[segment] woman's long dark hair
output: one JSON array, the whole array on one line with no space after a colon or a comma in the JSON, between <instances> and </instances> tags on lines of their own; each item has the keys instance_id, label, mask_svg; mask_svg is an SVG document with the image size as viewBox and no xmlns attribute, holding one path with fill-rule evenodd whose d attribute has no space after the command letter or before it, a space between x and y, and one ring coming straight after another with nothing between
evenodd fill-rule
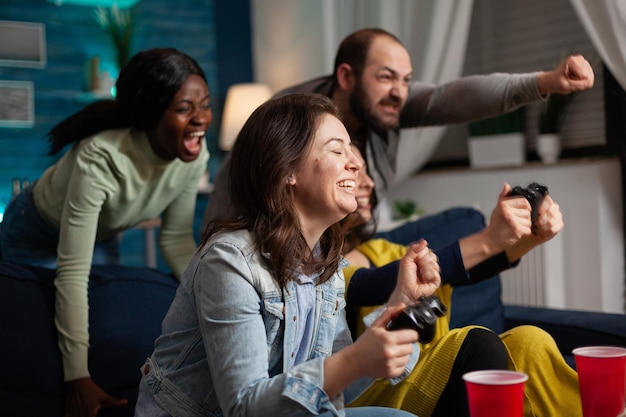
<instances>
[{"instance_id":1,"label":"woman's long dark hair","mask_svg":"<svg viewBox=\"0 0 626 417\"><path fill-rule=\"evenodd\" d=\"M321 282L327 281L338 268L341 252L343 237L338 223L328 228L320 238L321 254L313 254L303 236L293 200L292 187L286 184L288 177L302 165L311 147L323 115L328 114L338 117L338 112L334 103L327 97L315 94L294 94L269 100L254 111L241 130L233 147L229 176L229 190L234 207L239 216L235 219L214 221L208 224L203 243L218 231L249 230L255 235L258 250L269 254L269 267L276 272L276 279L282 287L298 270L308 273L322 271Z\"/></svg>"},{"instance_id":2,"label":"woman's long dark hair","mask_svg":"<svg viewBox=\"0 0 626 417\"><path fill-rule=\"evenodd\" d=\"M206 83L206 77L202 69L194 59L174 48L156 48L137 53L121 70L116 83L116 100L102 100L88 105L78 112L65 119L50 130L48 137L50 144L50 155L56 154L68 145L105 130L127 127L133 127L146 131L153 129L173 99L175 95L190 75L199 75Z\"/></svg>"}]
</instances>

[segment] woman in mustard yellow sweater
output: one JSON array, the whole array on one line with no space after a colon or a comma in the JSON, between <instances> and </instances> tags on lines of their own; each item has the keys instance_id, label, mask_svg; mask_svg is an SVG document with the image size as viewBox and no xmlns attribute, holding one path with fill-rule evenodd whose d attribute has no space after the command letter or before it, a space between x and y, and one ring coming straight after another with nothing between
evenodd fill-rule
<instances>
[{"instance_id":1,"label":"woman in mustard yellow sweater","mask_svg":"<svg viewBox=\"0 0 626 417\"><path fill-rule=\"evenodd\" d=\"M437 416L469 416L462 373L472 366L481 367L479 355L498 351L496 346L490 345L473 352L465 346L477 329L488 331L478 325L449 330L449 316L444 316L437 321L435 338L428 344L422 345L420 360L410 376L396 386L382 381L377 382L352 405L382 405L404 409L422 417ZM533 233L528 202L524 198L511 199L506 197L511 187L505 185L489 225L485 230L463 239L438 254L441 265L452 264L448 269L452 275L459 274L459 263L464 269L462 278L481 279L481 274L492 275L515 264L526 253L536 246L550 239L562 229L563 225L559 206L547 195L539 211ZM525 391L525 417L544 417L563 415L578 417L582 415L578 390L578 375L564 360L551 336L535 326L521 326L499 335L506 352L506 367L529 375ZM363 168L357 182L357 211L343 221L347 233L346 258L351 264L343 270L346 278L348 304L358 308L359 319L378 307L366 307L358 299L375 298L385 299L385 284L381 285L382 280L389 281L393 289L396 273L392 263L400 259L406 251L406 247L381 239L367 239L373 235L370 199L374 184ZM364 280L351 281L356 271L364 272L370 267L377 267L378 281L376 285ZM435 292L447 306L451 303L452 285L443 285ZM479 265L482 269L475 274L467 273ZM360 319L356 334L364 330ZM442 265L442 284L444 281L444 269Z\"/></svg>"}]
</instances>

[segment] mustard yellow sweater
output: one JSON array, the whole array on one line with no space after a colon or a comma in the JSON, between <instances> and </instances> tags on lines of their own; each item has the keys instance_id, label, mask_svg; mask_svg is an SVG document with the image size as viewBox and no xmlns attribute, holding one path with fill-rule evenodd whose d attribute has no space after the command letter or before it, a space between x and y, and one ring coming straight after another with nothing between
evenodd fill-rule
<instances>
[{"instance_id":1,"label":"mustard yellow sweater","mask_svg":"<svg viewBox=\"0 0 626 417\"><path fill-rule=\"evenodd\" d=\"M582 417L577 374L564 360L551 336L536 326L519 326L499 335L509 354L509 368L529 375L525 390L524 417L553 417L557 416ZM420 360L411 374L399 384L391 385L385 380L379 380L354 402L349 406L384 406L402 409L422 417L430 417L447 382L458 351L468 331L475 326L449 330L449 315L453 307L451 303L452 286L444 285L435 292L448 307L447 315L438 320L434 339L431 343L421 346ZM372 239L356 248L369 259L372 265L378 267L400 259L406 251L406 247L381 239ZM358 267L349 264L344 270L347 286ZM376 307L359 309L359 320L365 315ZM361 324L358 329L359 334L365 329Z\"/></svg>"}]
</instances>

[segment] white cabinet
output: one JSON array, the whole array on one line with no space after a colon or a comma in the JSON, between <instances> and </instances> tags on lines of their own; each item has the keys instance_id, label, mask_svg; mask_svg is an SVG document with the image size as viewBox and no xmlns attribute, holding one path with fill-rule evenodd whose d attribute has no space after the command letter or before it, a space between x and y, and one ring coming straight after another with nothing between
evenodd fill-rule
<instances>
[{"instance_id":1,"label":"white cabinet","mask_svg":"<svg viewBox=\"0 0 626 417\"><path fill-rule=\"evenodd\" d=\"M625 288L624 260L623 203L619 160L611 158L596 158L563 161L552 165L530 163L517 167L479 170L470 168L425 171L395 186L388 195L387 202L412 197L429 215L454 206L472 206L483 212L487 221L504 183L525 186L534 181L548 186L550 195L560 206L564 216L565 228L556 238L527 255L517 271L503 274L503 296L507 303L507 291L517 298L519 304L532 304L520 300L522 290L515 290L515 274L526 268L531 268L530 274L542 283L543 299L539 304L551 307L623 313Z\"/></svg>"}]
</instances>

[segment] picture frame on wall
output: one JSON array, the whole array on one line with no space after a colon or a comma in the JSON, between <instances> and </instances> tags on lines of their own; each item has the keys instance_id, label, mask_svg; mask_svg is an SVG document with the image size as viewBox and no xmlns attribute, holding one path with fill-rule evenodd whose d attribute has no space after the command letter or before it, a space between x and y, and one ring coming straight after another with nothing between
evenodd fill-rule
<instances>
[{"instance_id":1,"label":"picture frame on wall","mask_svg":"<svg viewBox=\"0 0 626 417\"><path fill-rule=\"evenodd\" d=\"M34 83L27 81L0 81L0 127L31 128L34 124Z\"/></svg>"},{"instance_id":2,"label":"picture frame on wall","mask_svg":"<svg viewBox=\"0 0 626 417\"><path fill-rule=\"evenodd\" d=\"M46 53L45 24L42 23L0 20L0 66L35 68L44 68L47 60Z\"/></svg>"}]
</instances>

